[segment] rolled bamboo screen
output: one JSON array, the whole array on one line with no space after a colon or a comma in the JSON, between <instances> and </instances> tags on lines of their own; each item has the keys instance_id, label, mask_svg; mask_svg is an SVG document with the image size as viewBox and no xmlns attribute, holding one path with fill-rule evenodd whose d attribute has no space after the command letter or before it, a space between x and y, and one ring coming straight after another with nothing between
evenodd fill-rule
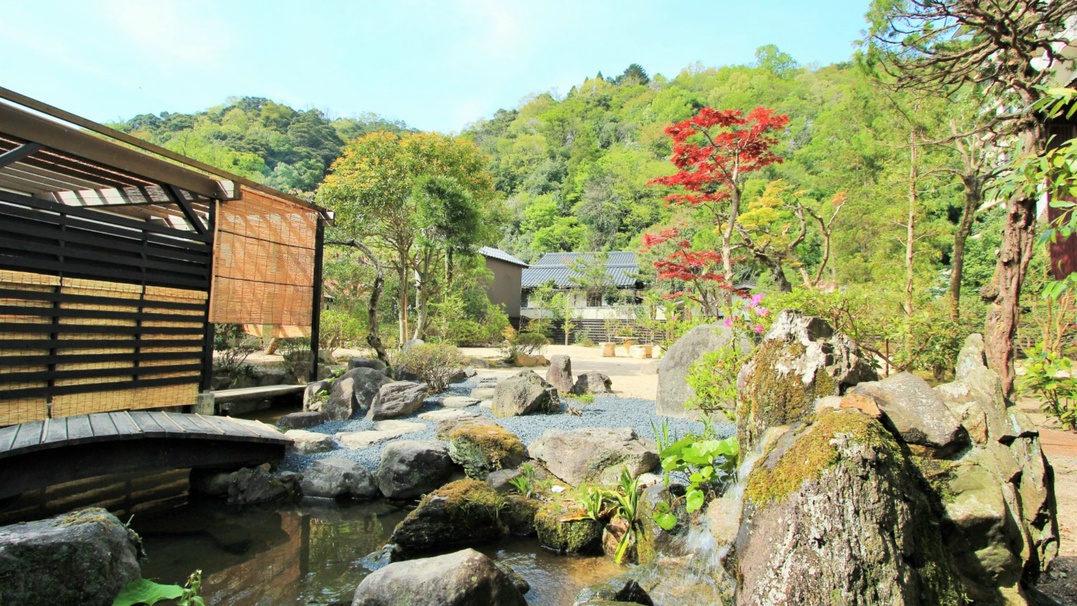
<instances>
[{"instance_id":1,"label":"rolled bamboo screen","mask_svg":"<svg viewBox=\"0 0 1077 606\"><path fill-rule=\"evenodd\" d=\"M293 337L311 335L315 245L318 216L315 210L272 198L244 187L242 199L219 205L217 216L217 231L214 256L210 322L242 324L247 331L263 336Z\"/></svg>"}]
</instances>

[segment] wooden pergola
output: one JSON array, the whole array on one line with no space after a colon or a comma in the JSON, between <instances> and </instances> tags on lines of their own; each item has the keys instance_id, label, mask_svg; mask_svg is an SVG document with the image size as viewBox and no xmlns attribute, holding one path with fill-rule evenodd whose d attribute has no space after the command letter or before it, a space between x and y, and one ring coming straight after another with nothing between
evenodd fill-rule
<instances>
[{"instance_id":1,"label":"wooden pergola","mask_svg":"<svg viewBox=\"0 0 1077 606\"><path fill-rule=\"evenodd\" d=\"M108 411L159 408L194 404L198 393L210 389L214 322L240 323L285 336L310 335L312 351L317 351L322 236L327 213L304 200L232 175L0 87L0 426L37 420Z\"/></svg>"}]
</instances>

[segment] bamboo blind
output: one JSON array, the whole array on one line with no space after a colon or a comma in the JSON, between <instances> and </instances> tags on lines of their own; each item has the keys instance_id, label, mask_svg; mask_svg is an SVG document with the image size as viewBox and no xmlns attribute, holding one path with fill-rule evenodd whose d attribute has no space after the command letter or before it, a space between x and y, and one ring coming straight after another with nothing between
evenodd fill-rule
<instances>
[{"instance_id":1,"label":"bamboo blind","mask_svg":"<svg viewBox=\"0 0 1077 606\"><path fill-rule=\"evenodd\" d=\"M136 353L177 352L186 361L154 360L138 363L139 368L201 363L203 312L193 309L170 309L154 307L155 303L183 303L204 306L208 294L200 291L46 275L21 271L0 270L0 288L17 294L0 299L0 305L26 308L28 312L0 314L0 322L14 325L49 324L56 318L56 332L63 334L63 343L53 350L57 355L121 358L102 361L60 362L50 371L56 373L115 369L119 372L104 376L56 379L54 385L72 393L53 395L50 410L45 396L0 400L0 426L43 419L117 410L153 408L191 404L196 400L201 378L200 371L164 372L151 375L155 379L177 379L176 384L137 387L129 380L134 373ZM24 382L4 381L4 373L49 372L48 364L25 366L0 364L0 386L5 390L47 388L44 380ZM31 298L34 292L108 299L109 303L60 302L54 317L31 312L53 307L53 302ZM3 338L46 341L51 338L49 332L19 332L4 333ZM51 351L44 346L39 350L0 350L0 356L48 355ZM133 319L144 313L169 314L169 321ZM192 334L163 334L154 330L163 328L188 328ZM101 332L78 332L84 326L93 327ZM155 346L154 341L168 340L168 346ZM117 333L109 333L109 327L116 327ZM132 368L131 375L122 372Z\"/></svg>"},{"instance_id":2,"label":"bamboo blind","mask_svg":"<svg viewBox=\"0 0 1077 606\"><path fill-rule=\"evenodd\" d=\"M246 330L264 336L309 336L312 319L315 244L318 216L316 211L244 188L242 199L219 205L215 243L210 321L214 323L231 323L244 325Z\"/></svg>"}]
</instances>

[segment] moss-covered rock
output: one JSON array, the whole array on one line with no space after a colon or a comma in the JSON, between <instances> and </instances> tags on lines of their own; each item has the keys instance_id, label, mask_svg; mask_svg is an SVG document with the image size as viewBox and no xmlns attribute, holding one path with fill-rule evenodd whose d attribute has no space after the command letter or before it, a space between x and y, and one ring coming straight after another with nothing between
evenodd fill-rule
<instances>
[{"instance_id":1,"label":"moss-covered rock","mask_svg":"<svg viewBox=\"0 0 1077 606\"><path fill-rule=\"evenodd\" d=\"M860 382L874 380L877 376L868 359L863 356L854 342L843 334L837 332L823 319L804 315L800 312L785 310L779 314L767 335L738 375L738 402L736 411L738 434L742 450L752 447L767 428L796 423L814 414L816 398L843 394L847 388Z\"/></svg>"},{"instance_id":2,"label":"moss-covered rock","mask_svg":"<svg viewBox=\"0 0 1077 606\"><path fill-rule=\"evenodd\" d=\"M962 590L950 555L945 548L938 512L928 495L932 492L895 437L875 419L855 409L821 412L812 424L779 439L751 473L746 484L744 519L735 549L739 604L963 604Z\"/></svg>"},{"instance_id":3,"label":"moss-covered rock","mask_svg":"<svg viewBox=\"0 0 1077 606\"><path fill-rule=\"evenodd\" d=\"M540 543L543 547L561 554L571 553L576 554L601 554L601 543L603 524L596 520L585 517L582 511L563 501L554 501L543 505L536 514L534 519L535 527Z\"/></svg>"},{"instance_id":4,"label":"moss-covered rock","mask_svg":"<svg viewBox=\"0 0 1077 606\"><path fill-rule=\"evenodd\" d=\"M419 504L394 530L388 542L398 545L400 553L405 558L417 555L490 542L499 539L504 531L499 515L505 504L503 498L482 482L471 479L464 479L447 484L423 497Z\"/></svg>"},{"instance_id":5,"label":"moss-covered rock","mask_svg":"<svg viewBox=\"0 0 1077 606\"><path fill-rule=\"evenodd\" d=\"M543 504L538 500L519 495L509 495L504 497L504 506L500 513L500 517L510 534L517 536L533 536L535 532L535 516Z\"/></svg>"},{"instance_id":6,"label":"moss-covered rock","mask_svg":"<svg viewBox=\"0 0 1077 606\"><path fill-rule=\"evenodd\" d=\"M521 440L514 434L499 425L489 423L485 424L465 423L458 427L449 434L449 455L452 460L463 467L468 476L475 479L485 480L490 473L505 468L517 467L527 459L527 451Z\"/></svg>"}]
</instances>

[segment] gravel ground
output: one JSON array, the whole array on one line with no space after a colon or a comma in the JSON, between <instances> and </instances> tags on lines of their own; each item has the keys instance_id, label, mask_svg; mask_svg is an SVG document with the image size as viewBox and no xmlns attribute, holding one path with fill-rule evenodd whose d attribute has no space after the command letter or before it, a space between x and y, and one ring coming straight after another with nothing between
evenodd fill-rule
<instances>
[{"instance_id":1,"label":"gravel ground","mask_svg":"<svg viewBox=\"0 0 1077 606\"><path fill-rule=\"evenodd\" d=\"M517 435L528 446L548 429L569 430L590 427L606 427L610 428L631 427L642 437L654 439L652 423L657 426L667 419L671 433L680 436L704 431L702 423L685 419L656 415L654 401L639 398L609 397L598 396L590 405L574 399L562 399L562 409L570 406L580 411L580 417L564 412L557 414L535 414L505 418L495 418L490 411L476 405L462 410L478 413L494 421ZM374 472L378 467L382 448L392 440L359 449L338 448L328 452L302 456L290 451L281 466L286 470L300 471L317 459L344 458L358 462ZM426 429L396 438L403 440L436 440L434 434L437 423L418 418L421 413L442 409L435 398L430 398L415 413L398 419L426 424ZM365 418L354 418L346 421L330 422L314 427L310 431L333 435L337 433L372 430L375 423ZM457 395L468 395L480 377L476 376L466 382L451 386L450 390L438 396ZM723 437L735 434L735 427L729 423L715 426L716 432Z\"/></svg>"}]
</instances>

